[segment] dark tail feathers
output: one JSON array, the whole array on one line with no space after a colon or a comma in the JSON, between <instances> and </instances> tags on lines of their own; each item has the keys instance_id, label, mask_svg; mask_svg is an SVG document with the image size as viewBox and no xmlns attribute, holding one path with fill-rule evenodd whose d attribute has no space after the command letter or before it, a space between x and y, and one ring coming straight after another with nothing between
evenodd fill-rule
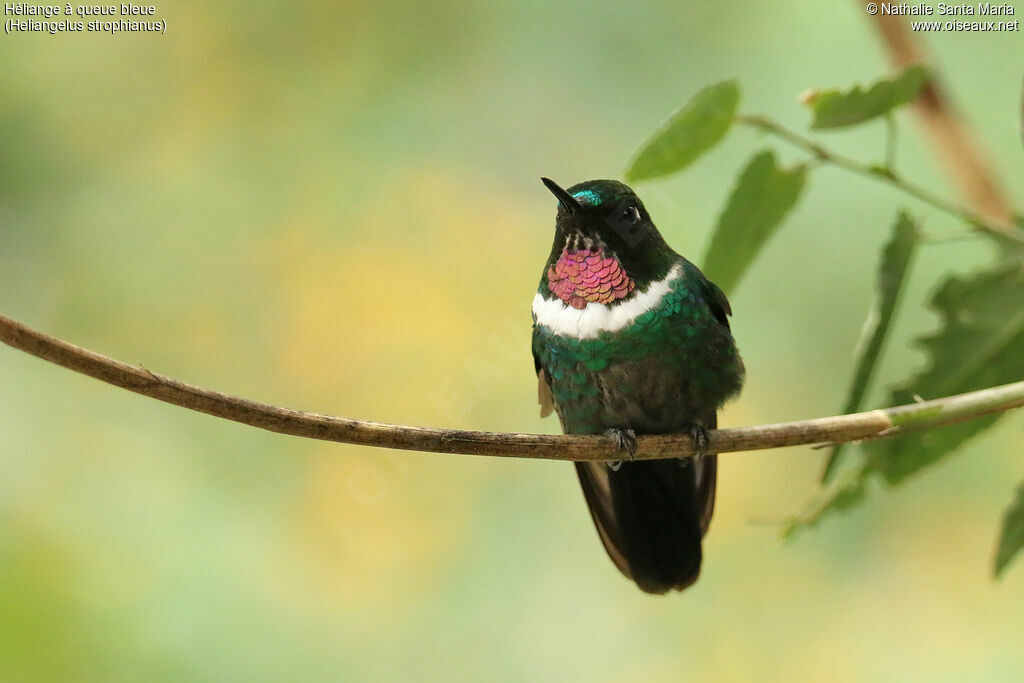
<instances>
[{"instance_id":1,"label":"dark tail feathers","mask_svg":"<svg viewBox=\"0 0 1024 683\"><path fill-rule=\"evenodd\" d=\"M694 583L699 575L702 557L701 540L709 525L714 505L717 462L715 455L698 458L629 462L623 462L616 471L604 463L576 463L577 472L589 507L600 537L610 557L623 574L634 581L645 592L661 594L673 589L682 590Z\"/></svg>"}]
</instances>

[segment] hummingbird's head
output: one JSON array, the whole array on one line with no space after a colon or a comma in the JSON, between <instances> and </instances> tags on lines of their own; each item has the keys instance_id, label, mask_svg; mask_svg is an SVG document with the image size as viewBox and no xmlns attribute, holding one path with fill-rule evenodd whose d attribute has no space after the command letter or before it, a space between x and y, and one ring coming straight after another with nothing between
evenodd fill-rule
<instances>
[{"instance_id":1,"label":"hummingbird's head","mask_svg":"<svg viewBox=\"0 0 1024 683\"><path fill-rule=\"evenodd\" d=\"M565 190L548 178L542 178L542 182L557 197L559 204L556 219L556 233L561 233L575 243L602 243L624 253L627 249L644 248L645 238L657 232L643 204L631 188L622 183L612 180L592 180L579 183Z\"/></svg>"},{"instance_id":2,"label":"hummingbird's head","mask_svg":"<svg viewBox=\"0 0 1024 683\"><path fill-rule=\"evenodd\" d=\"M674 254L664 241L639 198L628 185L612 180L591 180L574 185L566 190L546 177L541 180L558 200L555 237L546 273L547 289L575 308L583 308L588 303L608 304L627 297L638 287L642 289L651 281L664 277L671 265Z\"/></svg>"}]
</instances>

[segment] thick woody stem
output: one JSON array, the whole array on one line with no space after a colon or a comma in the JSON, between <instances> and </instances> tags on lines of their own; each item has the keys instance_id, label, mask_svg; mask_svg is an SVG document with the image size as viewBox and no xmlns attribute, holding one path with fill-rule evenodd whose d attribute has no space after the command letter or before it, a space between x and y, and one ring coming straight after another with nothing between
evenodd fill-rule
<instances>
[{"instance_id":1,"label":"thick woody stem","mask_svg":"<svg viewBox=\"0 0 1024 683\"><path fill-rule=\"evenodd\" d=\"M954 184L962 192L973 212L981 216L987 223L1001 227L1010 226L1013 217L1012 204L992 171L991 164L978 144L955 111L941 84L933 72L914 104L915 112L942 166ZM927 62L924 48L912 34L904 17L880 13L869 17L893 64L900 67L910 64Z\"/></svg>"}]
</instances>

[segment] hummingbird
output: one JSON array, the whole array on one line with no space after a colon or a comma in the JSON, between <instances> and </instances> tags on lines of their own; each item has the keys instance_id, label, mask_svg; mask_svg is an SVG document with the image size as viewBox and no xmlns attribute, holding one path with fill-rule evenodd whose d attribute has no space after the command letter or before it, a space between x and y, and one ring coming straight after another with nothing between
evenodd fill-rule
<instances>
[{"instance_id":1,"label":"hummingbird","mask_svg":"<svg viewBox=\"0 0 1024 683\"><path fill-rule=\"evenodd\" d=\"M711 519L715 502L717 455L707 454L707 431L716 427L718 409L741 389L745 370L729 326L730 305L724 293L693 264L668 246L637 195L625 184L612 180L589 180L564 189L546 177L541 180L558 200L554 239L532 306L533 330L532 344L542 417L556 411L564 434L610 434L624 458L611 462L578 462L574 465L599 537L615 566L645 592L659 594L687 588L697 580L702 562L702 541ZM686 433L693 439L696 457L634 461L637 434Z\"/></svg>"}]
</instances>

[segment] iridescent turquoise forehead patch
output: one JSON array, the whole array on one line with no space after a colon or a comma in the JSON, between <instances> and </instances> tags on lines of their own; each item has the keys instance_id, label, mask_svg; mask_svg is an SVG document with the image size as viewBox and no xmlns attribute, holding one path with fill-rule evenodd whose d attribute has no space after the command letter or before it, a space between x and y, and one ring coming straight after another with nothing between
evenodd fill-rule
<instances>
[{"instance_id":1,"label":"iridescent turquoise forehead patch","mask_svg":"<svg viewBox=\"0 0 1024 683\"><path fill-rule=\"evenodd\" d=\"M592 206L598 206L602 202L602 198L599 194L592 190L582 190L571 195L578 201L583 204L586 204Z\"/></svg>"}]
</instances>

